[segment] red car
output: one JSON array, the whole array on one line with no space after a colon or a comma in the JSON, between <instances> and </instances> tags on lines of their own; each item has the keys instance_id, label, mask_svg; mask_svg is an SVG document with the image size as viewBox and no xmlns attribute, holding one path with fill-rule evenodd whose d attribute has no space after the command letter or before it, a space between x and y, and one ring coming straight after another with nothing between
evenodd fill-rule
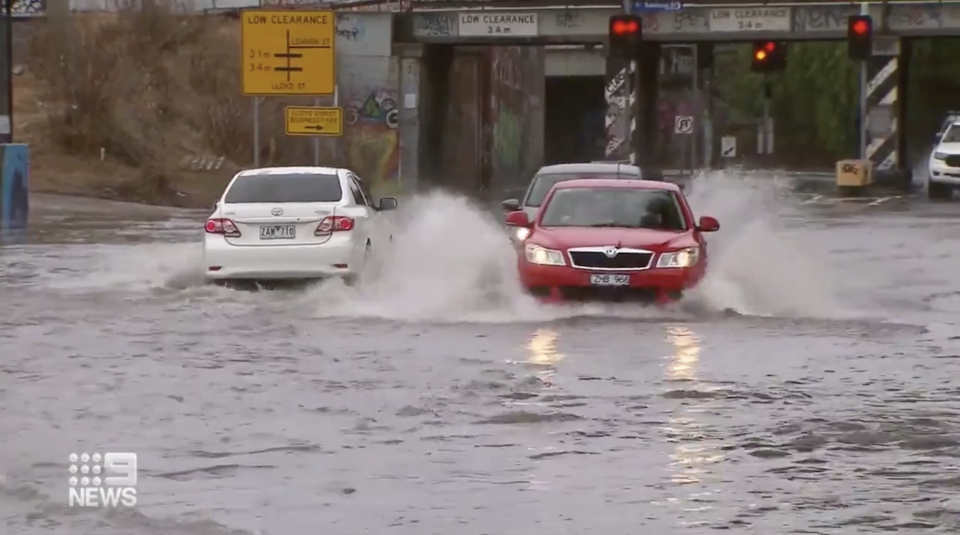
<instances>
[{"instance_id":1,"label":"red car","mask_svg":"<svg viewBox=\"0 0 960 535\"><path fill-rule=\"evenodd\" d=\"M698 222L677 185L663 182L589 178L559 182L550 190L534 222L522 211L508 213L506 224L531 229L520 247L518 262L521 284L533 295L553 301L595 299L610 300L648 300L663 303L678 299L683 291L696 285L706 273L707 253L703 233L720 230L718 221L711 217L701 217Z\"/></svg>"}]
</instances>

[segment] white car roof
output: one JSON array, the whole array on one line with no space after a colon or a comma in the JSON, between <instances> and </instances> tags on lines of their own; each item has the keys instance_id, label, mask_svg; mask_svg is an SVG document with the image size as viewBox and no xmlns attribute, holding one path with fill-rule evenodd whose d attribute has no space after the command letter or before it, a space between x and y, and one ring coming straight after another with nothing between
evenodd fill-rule
<instances>
[{"instance_id":1,"label":"white car roof","mask_svg":"<svg viewBox=\"0 0 960 535\"><path fill-rule=\"evenodd\" d=\"M238 176L258 175L285 174L295 173L304 174L328 174L339 175L348 170L340 168L309 166L285 166L283 167L270 167L250 169L241 171Z\"/></svg>"}]
</instances>

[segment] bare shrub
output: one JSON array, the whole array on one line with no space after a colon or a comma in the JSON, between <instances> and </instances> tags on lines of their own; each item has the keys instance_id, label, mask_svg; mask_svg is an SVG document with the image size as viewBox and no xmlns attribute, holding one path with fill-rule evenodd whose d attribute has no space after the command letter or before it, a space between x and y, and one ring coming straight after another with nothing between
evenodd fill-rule
<instances>
[{"instance_id":1,"label":"bare shrub","mask_svg":"<svg viewBox=\"0 0 960 535\"><path fill-rule=\"evenodd\" d=\"M228 173L253 161L253 99L241 95L240 32L237 18L183 12L172 0L120 0L115 12L104 14L57 14L38 24L30 44L30 68L43 86L41 97L47 103L50 138L62 152L97 157L103 148L108 156L141 171L135 189L149 192L169 190L170 178L175 177L185 156L223 156L231 163L223 168ZM309 140L286 138L283 134L283 106L309 104L310 100L270 98L260 101L260 156L265 164L302 164L313 159ZM323 161L338 161L336 140L324 143Z\"/></svg>"}]
</instances>

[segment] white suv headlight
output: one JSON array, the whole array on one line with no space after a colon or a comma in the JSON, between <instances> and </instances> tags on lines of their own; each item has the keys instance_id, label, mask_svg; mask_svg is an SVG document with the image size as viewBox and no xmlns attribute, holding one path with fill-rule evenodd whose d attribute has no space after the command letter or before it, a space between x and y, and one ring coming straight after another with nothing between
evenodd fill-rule
<instances>
[{"instance_id":1,"label":"white suv headlight","mask_svg":"<svg viewBox=\"0 0 960 535\"><path fill-rule=\"evenodd\" d=\"M684 268L696 265L699 259L699 247L692 247L673 252L661 253L657 263L657 268Z\"/></svg>"},{"instance_id":2,"label":"white suv headlight","mask_svg":"<svg viewBox=\"0 0 960 535\"><path fill-rule=\"evenodd\" d=\"M933 159L938 160L946 160L944 159L948 156L946 153L938 152L934 152L933 157Z\"/></svg>"},{"instance_id":3,"label":"white suv headlight","mask_svg":"<svg viewBox=\"0 0 960 535\"><path fill-rule=\"evenodd\" d=\"M561 251L548 249L535 244L527 244L524 249L526 260L531 263L541 265L564 266L565 262Z\"/></svg>"}]
</instances>

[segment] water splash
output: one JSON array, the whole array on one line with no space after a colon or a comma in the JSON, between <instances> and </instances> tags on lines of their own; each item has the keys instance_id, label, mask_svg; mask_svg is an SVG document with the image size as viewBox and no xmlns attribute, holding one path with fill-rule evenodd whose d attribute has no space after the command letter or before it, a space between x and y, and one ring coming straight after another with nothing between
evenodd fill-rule
<instances>
[{"instance_id":1,"label":"water splash","mask_svg":"<svg viewBox=\"0 0 960 535\"><path fill-rule=\"evenodd\" d=\"M824 251L804 241L802 229L790 229L784 217L794 209L796 203L786 195L789 185L784 177L764 172L744 173L710 172L697 176L688 189L689 202L697 215L711 215L721 221L721 231L708 236L710 263L707 278L689 296L693 302L709 310L730 310L747 315L832 318L845 318L859 315L843 306L837 290L837 278L821 255Z\"/></svg>"}]
</instances>

